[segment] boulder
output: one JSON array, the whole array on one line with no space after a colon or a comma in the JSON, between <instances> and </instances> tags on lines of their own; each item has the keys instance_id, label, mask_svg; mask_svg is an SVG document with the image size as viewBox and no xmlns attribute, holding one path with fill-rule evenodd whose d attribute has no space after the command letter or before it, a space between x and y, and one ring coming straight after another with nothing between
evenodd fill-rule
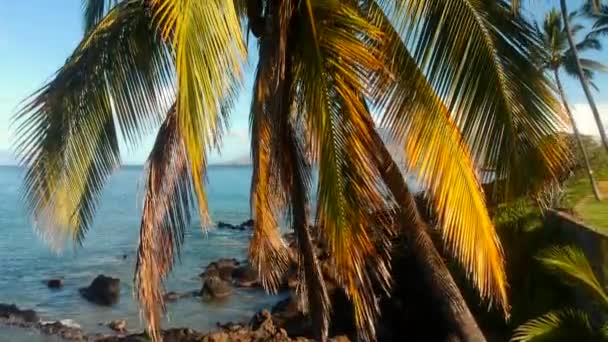
<instances>
[{"instance_id":1,"label":"boulder","mask_svg":"<svg viewBox=\"0 0 608 342\"><path fill-rule=\"evenodd\" d=\"M255 287L259 286L259 280L257 271L252 268L249 264L240 266L234 269L232 273L232 281L234 285L241 287Z\"/></svg>"},{"instance_id":2,"label":"boulder","mask_svg":"<svg viewBox=\"0 0 608 342\"><path fill-rule=\"evenodd\" d=\"M46 281L46 284L48 288L53 289L59 289L63 287L63 279L59 278L53 278L55 279L50 279Z\"/></svg>"},{"instance_id":3,"label":"boulder","mask_svg":"<svg viewBox=\"0 0 608 342\"><path fill-rule=\"evenodd\" d=\"M63 321L47 322L42 323L38 326L41 332L47 335L53 335L61 337L62 340L77 341L86 341L88 340L86 335L83 331L78 324L76 324L70 320L61 320Z\"/></svg>"},{"instance_id":4,"label":"boulder","mask_svg":"<svg viewBox=\"0 0 608 342\"><path fill-rule=\"evenodd\" d=\"M163 299L166 301L175 301L181 298L181 295L178 293L172 291L167 293L166 292L163 296Z\"/></svg>"},{"instance_id":5,"label":"boulder","mask_svg":"<svg viewBox=\"0 0 608 342\"><path fill-rule=\"evenodd\" d=\"M19 309L16 305L12 304L0 304L0 318L8 321L13 324L22 325L20 324L36 323L40 320L37 314L34 310L23 310Z\"/></svg>"},{"instance_id":6,"label":"boulder","mask_svg":"<svg viewBox=\"0 0 608 342\"><path fill-rule=\"evenodd\" d=\"M232 224L221 221L218 221L217 226L217 228L228 229L237 229L238 227Z\"/></svg>"},{"instance_id":7,"label":"boulder","mask_svg":"<svg viewBox=\"0 0 608 342\"><path fill-rule=\"evenodd\" d=\"M254 225L254 221L252 218L241 223L239 226L240 227L244 229L252 229Z\"/></svg>"},{"instance_id":8,"label":"boulder","mask_svg":"<svg viewBox=\"0 0 608 342\"><path fill-rule=\"evenodd\" d=\"M212 262L207 266L205 271L198 276L204 279L208 277L218 277L225 281L231 282L234 269L240 265L240 263L237 259L231 258L224 258L216 261Z\"/></svg>"},{"instance_id":9,"label":"boulder","mask_svg":"<svg viewBox=\"0 0 608 342\"><path fill-rule=\"evenodd\" d=\"M110 321L107 325L109 328L119 333L125 333L127 330L127 324L126 320L112 320L114 321Z\"/></svg>"},{"instance_id":10,"label":"boulder","mask_svg":"<svg viewBox=\"0 0 608 342\"><path fill-rule=\"evenodd\" d=\"M102 274L96 277L91 284L87 287L79 289L80 294L89 301L97 304L107 306L115 304L119 301L120 293L120 280L116 278L108 277Z\"/></svg>"},{"instance_id":11,"label":"boulder","mask_svg":"<svg viewBox=\"0 0 608 342\"><path fill-rule=\"evenodd\" d=\"M232 292L232 290L229 283L216 276L208 277L204 280L203 286L199 294L201 296L205 298L214 299L220 299L228 297Z\"/></svg>"}]
</instances>

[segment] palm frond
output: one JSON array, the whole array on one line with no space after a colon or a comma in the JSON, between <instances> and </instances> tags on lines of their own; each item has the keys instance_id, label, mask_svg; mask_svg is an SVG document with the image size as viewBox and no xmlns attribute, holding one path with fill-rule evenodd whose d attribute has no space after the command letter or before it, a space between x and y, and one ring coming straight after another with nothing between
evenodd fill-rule
<instances>
[{"instance_id":1,"label":"palm frond","mask_svg":"<svg viewBox=\"0 0 608 342\"><path fill-rule=\"evenodd\" d=\"M271 177L277 177L272 174L271 146L277 138L272 135L277 133L273 128L272 117L264 107L269 95L264 85L266 73L265 67L270 67L267 61L261 58L261 63L265 63L258 70L255 84L251 115L253 168L251 199L251 204L254 221L253 234L250 245L249 252L250 259L258 271L264 287L272 292L277 292L280 282L288 267L288 256L287 251L278 229L278 219L281 203L285 203L279 198L284 194L275 187L271 187Z\"/></svg>"},{"instance_id":2,"label":"palm frond","mask_svg":"<svg viewBox=\"0 0 608 342\"><path fill-rule=\"evenodd\" d=\"M593 330L588 315L582 311L570 309L550 312L527 322L515 329L514 334L510 341L516 342L543 341L561 341L565 342L574 341L599 341L597 334Z\"/></svg>"},{"instance_id":3,"label":"palm frond","mask_svg":"<svg viewBox=\"0 0 608 342\"><path fill-rule=\"evenodd\" d=\"M32 96L14 117L17 124L15 150L21 165L26 168L24 191L29 207L37 226L45 238L54 241L59 249L65 237L71 237L80 242L91 225L97 202L105 181L120 162L117 126L128 145L134 145L160 121L161 114L169 105L166 100L171 89L171 78L167 73L172 64L163 44L156 37L141 1L125 1L114 7L104 19L89 32L54 78Z\"/></svg>"},{"instance_id":4,"label":"palm frond","mask_svg":"<svg viewBox=\"0 0 608 342\"><path fill-rule=\"evenodd\" d=\"M298 112L305 113L308 131L311 135L311 148L319 169L317 200L317 223L323 230L323 235L327 242L330 256L340 282L353 304L356 325L362 338L366 340L373 339L375 323L378 313L377 299L373 284L374 279L388 289L388 263L384 253L390 232L380 229L370 232L371 213L384 208L386 202L383 196L385 191L377 181L378 175L373 159L371 132L368 124L369 116L361 94L365 94L367 77L371 71L383 67L366 41L379 39L381 33L354 9L346 3L308 0L302 3L296 48L294 52L295 86Z\"/></svg>"},{"instance_id":5,"label":"palm frond","mask_svg":"<svg viewBox=\"0 0 608 342\"><path fill-rule=\"evenodd\" d=\"M484 298L495 301L506 313L508 309L506 290L507 286L503 257L503 251L486 207L484 195L478 180L474 163L466 145L448 110L427 81L424 75L402 41L380 9L372 4L371 20L385 30L384 54L389 76L382 80L374 87L375 91L371 97L380 110L381 126L388 128L391 135L404 146L405 162L407 171L417 175L417 182L432 200L436 209L446 245L463 266L472 282Z\"/></svg>"},{"instance_id":6,"label":"palm frond","mask_svg":"<svg viewBox=\"0 0 608 342\"><path fill-rule=\"evenodd\" d=\"M608 296L593 271L584 253L579 248L571 246L554 246L542 251L537 258L547 269L560 276L565 276L567 280L577 283L584 285L591 295L602 302L602 304L608 307Z\"/></svg>"},{"instance_id":7,"label":"palm frond","mask_svg":"<svg viewBox=\"0 0 608 342\"><path fill-rule=\"evenodd\" d=\"M545 140L555 135L566 126L551 83L531 61L531 57L538 53L539 45L533 26L520 17L511 15L507 2L491 0L478 1L462 0L446 2L435 0L430 1L410 0L393 1L383 0L378 2L405 42L416 62L437 94L445 103L470 150L475 166L493 171L485 174L481 181L504 185L494 192L508 197L536 189L533 184L540 184L539 180L555 178L562 172L568 151L565 143L546 144ZM533 162L536 167L533 175L525 166Z\"/></svg>"},{"instance_id":8,"label":"palm frond","mask_svg":"<svg viewBox=\"0 0 608 342\"><path fill-rule=\"evenodd\" d=\"M178 120L188 157L202 225L207 226L210 222L207 209L207 201L204 185L204 178L209 150L217 145L224 127L226 118L236 97L241 78L241 68L245 52L239 17L235 8L235 2L218 0L201 1L191 0L152 0L152 9L156 24L164 39L170 40L174 53L177 81L177 102Z\"/></svg>"},{"instance_id":9,"label":"palm frond","mask_svg":"<svg viewBox=\"0 0 608 342\"><path fill-rule=\"evenodd\" d=\"M176 109L174 105L169 112L159 131L145 168L146 176L146 184L135 275L135 283L137 290L137 296L141 305L142 316L146 319L148 331L155 341L160 340L160 325L161 315L165 310L163 281L170 271L179 252L184 238L184 233L190 223L190 207L192 203L191 186L187 157L178 124Z\"/></svg>"},{"instance_id":10,"label":"palm frond","mask_svg":"<svg viewBox=\"0 0 608 342\"><path fill-rule=\"evenodd\" d=\"M123 0L82 0L82 6L84 14L84 29L85 33L87 33L98 24L111 8L115 6L118 2Z\"/></svg>"}]
</instances>

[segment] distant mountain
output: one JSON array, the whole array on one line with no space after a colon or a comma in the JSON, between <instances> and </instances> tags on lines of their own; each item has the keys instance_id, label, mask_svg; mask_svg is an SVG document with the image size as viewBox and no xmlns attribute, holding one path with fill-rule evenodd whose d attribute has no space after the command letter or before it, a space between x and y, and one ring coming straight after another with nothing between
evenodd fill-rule
<instances>
[{"instance_id":1,"label":"distant mountain","mask_svg":"<svg viewBox=\"0 0 608 342\"><path fill-rule=\"evenodd\" d=\"M243 166L252 165L252 161L250 155L246 155L237 158L226 161L215 163L212 165L221 166Z\"/></svg>"}]
</instances>

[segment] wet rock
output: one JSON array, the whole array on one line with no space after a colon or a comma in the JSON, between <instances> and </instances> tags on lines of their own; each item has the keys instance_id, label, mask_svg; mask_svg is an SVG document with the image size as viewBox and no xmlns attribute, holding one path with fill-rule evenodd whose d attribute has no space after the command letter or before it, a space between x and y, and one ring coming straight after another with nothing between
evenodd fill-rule
<instances>
[{"instance_id":1,"label":"wet rock","mask_svg":"<svg viewBox=\"0 0 608 342\"><path fill-rule=\"evenodd\" d=\"M40 320L37 314L34 310L23 310L19 309L16 305L12 304L0 304L0 318L8 321L7 323L20 325L30 323L36 323Z\"/></svg>"},{"instance_id":2,"label":"wet rock","mask_svg":"<svg viewBox=\"0 0 608 342\"><path fill-rule=\"evenodd\" d=\"M171 291L164 294L163 297L165 301L170 302L179 300L179 299L192 297L199 294L197 293L200 291L194 291L182 293L175 292Z\"/></svg>"},{"instance_id":3,"label":"wet rock","mask_svg":"<svg viewBox=\"0 0 608 342\"><path fill-rule=\"evenodd\" d=\"M119 333L125 333L127 330L127 324L126 320L114 320L110 322L107 325L109 328Z\"/></svg>"},{"instance_id":4,"label":"wet rock","mask_svg":"<svg viewBox=\"0 0 608 342\"><path fill-rule=\"evenodd\" d=\"M50 279L46 281L46 284L48 288L53 289L59 289L63 287L63 279L59 278L53 278L55 279Z\"/></svg>"},{"instance_id":5,"label":"wet rock","mask_svg":"<svg viewBox=\"0 0 608 342\"><path fill-rule=\"evenodd\" d=\"M228 333L221 331L217 331L219 332L214 332L209 334L202 339L203 342L228 342L230 341L230 337Z\"/></svg>"},{"instance_id":6,"label":"wet rock","mask_svg":"<svg viewBox=\"0 0 608 342\"><path fill-rule=\"evenodd\" d=\"M205 279L204 283L199 295L205 298L214 299L220 299L228 297L232 292L232 290L229 283L216 276L212 276Z\"/></svg>"},{"instance_id":7,"label":"wet rock","mask_svg":"<svg viewBox=\"0 0 608 342\"><path fill-rule=\"evenodd\" d=\"M79 289L81 295L88 300L99 305L105 305L107 306L112 305L118 302L120 294L120 280L116 278L108 277L102 274L96 277L90 285L89 287Z\"/></svg>"},{"instance_id":8,"label":"wet rock","mask_svg":"<svg viewBox=\"0 0 608 342\"><path fill-rule=\"evenodd\" d=\"M79 325L70 320L61 320L63 321L47 322L41 323L39 326L40 331L45 334L58 336L65 340L76 341L87 341L88 339L86 335L80 327Z\"/></svg>"},{"instance_id":9,"label":"wet rock","mask_svg":"<svg viewBox=\"0 0 608 342\"><path fill-rule=\"evenodd\" d=\"M259 280L257 271L252 268L249 264L238 267L232 271L232 281L234 285L241 287L255 287L259 286Z\"/></svg>"},{"instance_id":10,"label":"wet rock","mask_svg":"<svg viewBox=\"0 0 608 342\"><path fill-rule=\"evenodd\" d=\"M243 222L239 225L241 228L252 229L254 225L254 220L252 219L250 219Z\"/></svg>"},{"instance_id":11,"label":"wet rock","mask_svg":"<svg viewBox=\"0 0 608 342\"><path fill-rule=\"evenodd\" d=\"M217 224L217 228L226 229L237 229L238 227L232 224L221 221L220 220Z\"/></svg>"},{"instance_id":12,"label":"wet rock","mask_svg":"<svg viewBox=\"0 0 608 342\"><path fill-rule=\"evenodd\" d=\"M209 277L218 277L225 281L230 282L232 281L232 276L234 269L240 265L240 263L237 259L231 258L224 258L210 263L206 268L205 272L204 272L199 275L203 280Z\"/></svg>"}]
</instances>

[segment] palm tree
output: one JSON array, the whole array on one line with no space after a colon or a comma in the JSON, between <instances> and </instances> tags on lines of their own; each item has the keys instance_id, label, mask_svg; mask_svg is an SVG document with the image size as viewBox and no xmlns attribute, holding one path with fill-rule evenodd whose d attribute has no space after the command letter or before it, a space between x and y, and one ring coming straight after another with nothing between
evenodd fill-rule
<instances>
[{"instance_id":1,"label":"palm tree","mask_svg":"<svg viewBox=\"0 0 608 342\"><path fill-rule=\"evenodd\" d=\"M541 48L531 24L512 15L506 1L429 1L209 0L111 0L86 2L86 31L83 40L56 75L27 101L16 117L18 138L15 149L26 169L24 192L31 212L42 235L58 245L68 236L80 243L91 224L101 189L110 175L120 164L119 138L133 146L160 124L156 141L146 164L146 185L135 279L138 298L152 339L160 339L160 322L164 308L163 283L180 249L195 206L204 227L210 225L204 179L208 152L219 145L233 102L240 88L248 31L257 36L259 55L250 114L253 163L251 209L255 222L249 256L267 290L275 291L288 264L287 252L278 230L278 216L286 213L296 234L300 266L300 295L307 302L317 340L327 340L330 303L311 240L306 212L312 180L309 156L318 168L316 219L340 284L352 303L356 325L362 340L374 340L379 290L390 291L389 240L397 233L404 235L416 264L425 271L421 281L438 302L436 319L449 323L452 340L478 341L484 338L433 242L417 208L403 175L377 134L376 123L387 129L406 154L406 171L417 174L419 183L434 207L445 250L458 260L482 299L509 313L502 250L488 212L480 181L495 180L500 186L493 194L504 198L539 189L541 184L560 175L569 152L557 133L564 127L551 84L530 60ZM398 232L391 224L374 224L375 212L396 207ZM477 177L477 166L493 169L491 179Z\"/></svg>"},{"instance_id":2,"label":"palm tree","mask_svg":"<svg viewBox=\"0 0 608 342\"><path fill-rule=\"evenodd\" d=\"M581 309L565 308L550 312L528 321L516 329L511 340L519 342L536 341L608 341L608 322L601 322L591 319L591 314ZM580 249L570 246L555 246L542 251L538 258L542 265L550 271L561 277L565 284L579 286L581 290L586 291L594 304L598 304L604 314L608 308L608 295L596 276L584 253Z\"/></svg>"},{"instance_id":3,"label":"palm tree","mask_svg":"<svg viewBox=\"0 0 608 342\"><path fill-rule=\"evenodd\" d=\"M585 69L581 61L578 56L577 48L573 38L574 33L570 24L567 6L565 0L560 0L560 4L566 35L568 41L575 65L575 69L587 99L595 120L598 127L602 143L608 153L608 138L606 129L605 129L594 99L589 86L589 81L586 76ZM599 1L595 0L593 4L595 8L598 8Z\"/></svg>"},{"instance_id":4,"label":"palm tree","mask_svg":"<svg viewBox=\"0 0 608 342\"><path fill-rule=\"evenodd\" d=\"M575 59L572 51L568 44L567 32L563 26L560 12L553 8L545 17L541 32L539 28L539 34L544 46L544 53L541 61L542 67L552 72L556 82L561 100L565 111L568 115L573 129L575 138L582 155L593 192L597 200L601 200L601 195L595 179L593 173L589 160L588 154L582 142L580 134L575 120L568 104L560 78L559 72L561 68L574 77L578 76ZM580 62L583 68L587 80L591 80L593 76L593 71L607 71L608 68L597 61L581 58ZM601 46L599 41L592 36L588 35L576 44L576 49L580 52L590 49L598 50ZM584 28L582 25L574 25L571 30L574 35ZM576 13L570 13L569 20L571 23Z\"/></svg>"}]
</instances>

